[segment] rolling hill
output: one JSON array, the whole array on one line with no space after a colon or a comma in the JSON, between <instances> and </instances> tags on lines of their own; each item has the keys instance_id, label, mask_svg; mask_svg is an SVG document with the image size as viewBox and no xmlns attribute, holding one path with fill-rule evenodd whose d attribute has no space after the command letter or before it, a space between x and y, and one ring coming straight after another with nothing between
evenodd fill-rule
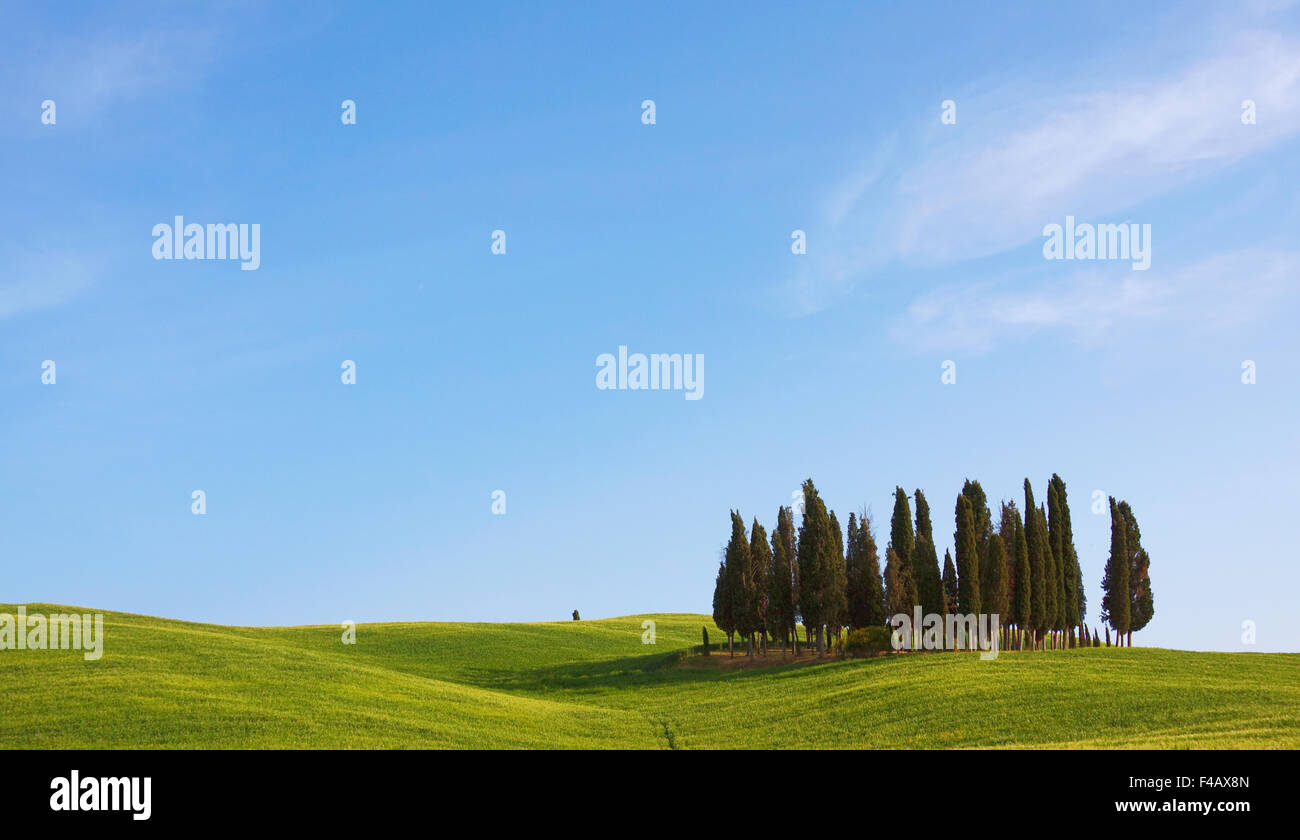
<instances>
[{"instance_id":1,"label":"rolling hill","mask_svg":"<svg viewBox=\"0 0 1300 840\"><path fill-rule=\"evenodd\" d=\"M1300 747L1300 654L1203 653L1141 648L1005 653L990 663L968 653L917 654L781 665L779 652L769 654L770 667L724 668L718 656L681 658L707 624L715 641L722 637L705 615L671 614L542 623L391 623L358 625L355 645L343 645L338 625L261 628L209 625L120 613L104 613L104 654L90 663L76 650L0 650L0 748L713 748L746 747L980 748L1137 747L1179 748ZM81 608L29 603L28 613L88 612ZM656 621L656 645L641 643L644 619Z\"/></svg>"}]
</instances>

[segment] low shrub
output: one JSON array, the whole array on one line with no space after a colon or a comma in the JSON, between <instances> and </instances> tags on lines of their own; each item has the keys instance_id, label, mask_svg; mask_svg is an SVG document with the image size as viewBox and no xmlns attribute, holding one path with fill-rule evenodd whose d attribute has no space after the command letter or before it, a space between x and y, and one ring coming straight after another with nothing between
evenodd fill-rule
<instances>
[{"instance_id":1,"label":"low shrub","mask_svg":"<svg viewBox=\"0 0 1300 840\"><path fill-rule=\"evenodd\" d=\"M868 656L892 651L893 647L891 641L892 633L889 627L878 626L863 628L857 628L848 633L845 645L848 654L852 656Z\"/></svg>"}]
</instances>

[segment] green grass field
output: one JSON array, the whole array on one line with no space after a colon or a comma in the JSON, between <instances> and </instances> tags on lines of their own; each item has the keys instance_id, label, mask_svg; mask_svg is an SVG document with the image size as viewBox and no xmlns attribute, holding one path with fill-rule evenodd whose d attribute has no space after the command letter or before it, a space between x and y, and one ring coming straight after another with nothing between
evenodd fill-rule
<instances>
[{"instance_id":1,"label":"green grass field","mask_svg":"<svg viewBox=\"0 0 1300 840\"><path fill-rule=\"evenodd\" d=\"M343 645L338 625L277 628L228 627L105 612L103 657L88 663L78 651L0 651L0 748L506 748L519 747L612 748L847 747L880 748L1080 747L1235 748L1300 747L1300 654L1199 653L1143 648L1006 653L987 663L972 653L914 654L746 669L719 668L717 660L679 662L675 652L696 644L705 622L715 642L723 636L705 615L671 614L529 624L405 623L358 625L356 645ZM648 617L656 622L657 644L643 645L641 623ZM29 615L89 610L30 603ZM0 604L0 613L16 613L16 606Z\"/></svg>"}]
</instances>

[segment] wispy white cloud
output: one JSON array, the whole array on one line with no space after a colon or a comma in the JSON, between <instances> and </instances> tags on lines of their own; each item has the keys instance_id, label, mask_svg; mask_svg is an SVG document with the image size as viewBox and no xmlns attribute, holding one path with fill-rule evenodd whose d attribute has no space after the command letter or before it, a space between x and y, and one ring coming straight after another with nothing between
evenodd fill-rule
<instances>
[{"instance_id":1,"label":"wispy white cloud","mask_svg":"<svg viewBox=\"0 0 1300 840\"><path fill-rule=\"evenodd\" d=\"M1012 248L1040 235L1043 224L1069 213L1081 216L1118 212L1300 134L1300 42L1272 34L1256 34L1240 37L1229 50L1167 81L1123 84L1107 90L1062 98L1049 92L1002 107L994 120L981 119L968 137L952 141L908 169L900 179L898 198L900 208L899 253L911 262L941 262L980 257ZM1241 118L1243 99L1256 102L1257 124L1243 125ZM972 111L987 103L963 103L968 122L974 122Z\"/></svg>"},{"instance_id":2,"label":"wispy white cloud","mask_svg":"<svg viewBox=\"0 0 1300 840\"><path fill-rule=\"evenodd\" d=\"M94 283L95 275L91 267L78 257L63 253L24 254L7 260L10 266L6 279L0 283L0 321L28 312L55 306L71 301Z\"/></svg>"},{"instance_id":3,"label":"wispy white cloud","mask_svg":"<svg viewBox=\"0 0 1300 840\"><path fill-rule=\"evenodd\" d=\"M4 109L13 113L35 113L36 105L47 98L57 102L59 126L66 127L103 117L123 102L190 89L201 81L219 55L222 39L219 27L200 24L189 27L144 26L125 31L101 30L86 36L65 36L38 50L33 48L25 55L11 54L0 66L11 75L0 96ZM9 125L9 130L40 132L40 123L34 118Z\"/></svg>"},{"instance_id":4,"label":"wispy white cloud","mask_svg":"<svg viewBox=\"0 0 1300 840\"><path fill-rule=\"evenodd\" d=\"M1248 32L1227 40L1227 46L1191 65L1158 78L1114 80L1100 89L1014 83L959 98L957 126L938 126L938 105L933 109L935 125L908 143L892 138L870 156L867 163L827 192L820 249L811 251L784 289L789 307L800 315L825 307L886 264L933 268L1001 253L1041 237L1043 225L1070 215L1091 220L1123 221L1119 213L1300 135L1300 40L1274 33ZM1244 126L1241 117L1243 99L1255 101L1257 124Z\"/></svg>"},{"instance_id":5,"label":"wispy white cloud","mask_svg":"<svg viewBox=\"0 0 1300 840\"><path fill-rule=\"evenodd\" d=\"M1284 251L1260 250L1219 254L1183 267L1135 272L1120 263L1091 266L1047 285L1011 290L990 284L936 290L915 300L892 326L895 338L921 348L952 348L985 350L1000 342L1022 340L1042 330L1061 330L1082 344L1097 344L1133 327L1175 327L1219 331L1240 327L1300 296L1300 254Z\"/></svg>"}]
</instances>

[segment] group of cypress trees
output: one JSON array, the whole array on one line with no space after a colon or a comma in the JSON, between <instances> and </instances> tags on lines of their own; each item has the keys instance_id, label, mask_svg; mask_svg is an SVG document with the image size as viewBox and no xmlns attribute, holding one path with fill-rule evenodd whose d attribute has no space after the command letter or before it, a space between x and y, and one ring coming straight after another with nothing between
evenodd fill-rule
<instances>
[{"instance_id":1,"label":"group of cypress trees","mask_svg":"<svg viewBox=\"0 0 1300 840\"><path fill-rule=\"evenodd\" d=\"M807 644L815 644L819 657L842 630L886 625L889 616L911 612L917 604L925 614L999 614L1006 627L1004 647L1058 648L1100 644L1094 629L1091 641L1085 623L1087 603L1073 536L1065 482L1055 473L1048 483L1047 503L1037 505L1029 479L1024 480L1024 516L1014 501L1003 501L995 530L986 495L978 481L966 480L955 504L954 558L947 550L940 570L929 505L922 490L915 490L915 521L907 492L897 487L883 572L868 513L849 515L847 541L834 512L827 509L810 478L803 483L804 514L796 535L793 509L781 507L771 538L755 517L748 533L739 512L731 511L731 532L715 582L713 617L734 655L734 638L738 634L752 657L756 646L765 653L768 637L798 654L798 625L804 625ZM1154 614L1148 560L1129 504L1111 499L1112 542L1103 585L1102 621L1115 629L1118 639L1144 627Z\"/></svg>"}]
</instances>

